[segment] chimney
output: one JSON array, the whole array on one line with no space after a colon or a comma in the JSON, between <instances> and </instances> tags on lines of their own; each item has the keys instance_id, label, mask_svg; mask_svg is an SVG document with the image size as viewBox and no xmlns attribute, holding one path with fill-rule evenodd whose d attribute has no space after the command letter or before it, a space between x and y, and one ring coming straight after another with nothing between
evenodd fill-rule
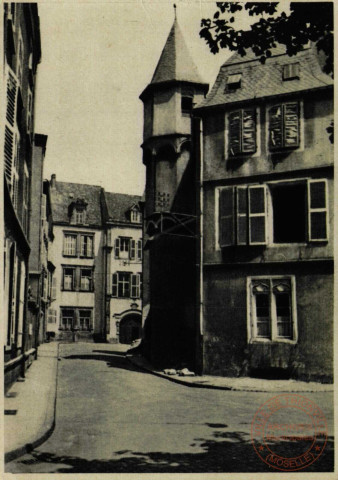
<instances>
[{"instance_id":1,"label":"chimney","mask_svg":"<svg viewBox=\"0 0 338 480\"><path fill-rule=\"evenodd\" d=\"M50 184L51 188L55 188L56 186L56 174L52 174L51 177L51 179Z\"/></svg>"}]
</instances>

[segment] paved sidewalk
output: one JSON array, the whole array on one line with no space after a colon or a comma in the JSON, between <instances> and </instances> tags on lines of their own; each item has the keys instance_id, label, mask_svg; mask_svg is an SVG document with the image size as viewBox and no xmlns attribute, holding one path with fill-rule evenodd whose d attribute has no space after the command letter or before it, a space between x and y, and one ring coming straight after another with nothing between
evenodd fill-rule
<instances>
[{"instance_id":1,"label":"paved sidewalk","mask_svg":"<svg viewBox=\"0 0 338 480\"><path fill-rule=\"evenodd\" d=\"M260 392L274 392L278 393L285 392L332 392L334 387L332 384L323 384L315 382L305 382L293 380L271 380L248 377L241 377L237 378L231 377L207 376L181 377L178 375L168 375L159 370L156 370L145 358L139 355L126 354L129 361L140 368L173 382L192 387L217 389L237 391Z\"/></svg>"},{"instance_id":2,"label":"paved sidewalk","mask_svg":"<svg viewBox=\"0 0 338 480\"><path fill-rule=\"evenodd\" d=\"M25 380L14 383L7 393L4 400L5 416L4 424L5 434L5 461L8 462L18 457L31 450L46 440L53 430L55 423L55 412L56 388L58 361L58 343L48 343L38 346L38 359L34 361L26 373Z\"/></svg>"}]
</instances>

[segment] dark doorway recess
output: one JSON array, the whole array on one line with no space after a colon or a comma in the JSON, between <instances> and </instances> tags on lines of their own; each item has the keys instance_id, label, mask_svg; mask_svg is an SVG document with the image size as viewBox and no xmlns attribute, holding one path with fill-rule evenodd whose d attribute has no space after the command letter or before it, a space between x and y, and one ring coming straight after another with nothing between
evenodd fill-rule
<instances>
[{"instance_id":1,"label":"dark doorway recess","mask_svg":"<svg viewBox=\"0 0 338 480\"><path fill-rule=\"evenodd\" d=\"M141 315L135 314L129 314L122 319L120 323L120 336L119 334L120 343L125 344L131 344L133 340L141 338Z\"/></svg>"}]
</instances>

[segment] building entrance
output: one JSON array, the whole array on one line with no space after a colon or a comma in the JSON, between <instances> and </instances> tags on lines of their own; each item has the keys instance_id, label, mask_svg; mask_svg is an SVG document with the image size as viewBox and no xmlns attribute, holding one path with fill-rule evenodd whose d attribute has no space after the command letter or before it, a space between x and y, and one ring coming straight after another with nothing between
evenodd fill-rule
<instances>
[{"instance_id":1,"label":"building entrance","mask_svg":"<svg viewBox=\"0 0 338 480\"><path fill-rule=\"evenodd\" d=\"M119 342L123 344L131 344L133 340L141 338L141 315L137 314L129 314L122 319L120 323L120 329Z\"/></svg>"}]
</instances>

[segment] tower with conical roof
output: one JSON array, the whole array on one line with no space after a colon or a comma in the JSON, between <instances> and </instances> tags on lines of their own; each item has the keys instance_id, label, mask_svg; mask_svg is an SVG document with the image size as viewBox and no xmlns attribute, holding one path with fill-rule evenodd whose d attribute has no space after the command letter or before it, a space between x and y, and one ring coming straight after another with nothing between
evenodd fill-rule
<instances>
[{"instance_id":1,"label":"tower with conical roof","mask_svg":"<svg viewBox=\"0 0 338 480\"><path fill-rule=\"evenodd\" d=\"M165 211L171 211L174 205L178 189L188 165L191 136L191 113L193 106L203 99L208 89L208 85L202 80L190 55L175 14L175 19L169 34L151 81L142 93L140 97L144 104L144 126L143 161L146 166L146 212L148 216L154 212Z\"/></svg>"},{"instance_id":2,"label":"tower with conical roof","mask_svg":"<svg viewBox=\"0 0 338 480\"><path fill-rule=\"evenodd\" d=\"M202 101L208 91L208 85L203 82L190 55L175 15L174 21L151 81L140 96L144 104L144 126L143 161L146 167L145 216L143 270L143 300L144 354L156 365L163 367L178 365L194 367L196 355L196 249L196 168L191 148L192 128L192 110L194 105Z\"/></svg>"}]
</instances>

